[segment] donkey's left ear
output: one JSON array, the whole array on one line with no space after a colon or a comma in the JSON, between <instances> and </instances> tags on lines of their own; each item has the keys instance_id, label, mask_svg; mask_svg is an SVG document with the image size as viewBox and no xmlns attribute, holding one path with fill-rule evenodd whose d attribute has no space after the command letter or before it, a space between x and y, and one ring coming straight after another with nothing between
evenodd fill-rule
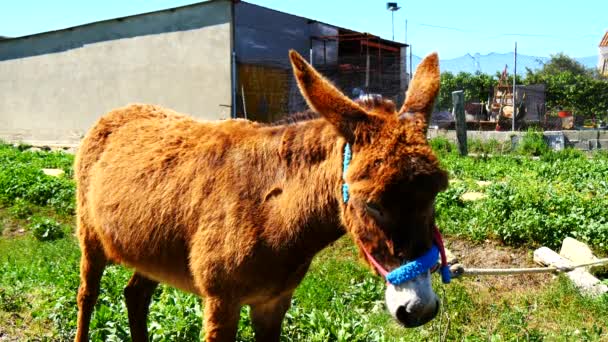
<instances>
[{"instance_id":1,"label":"donkey's left ear","mask_svg":"<svg viewBox=\"0 0 608 342\"><path fill-rule=\"evenodd\" d=\"M424 115L424 126L428 125L430 117L434 104L435 99L438 94L440 86L440 74L438 57L437 53L432 53L423 59L417 68L414 76L407 92L405 101L402 107L398 113L401 119L409 118L413 115Z\"/></svg>"},{"instance_id":2,"label":"donkey's left ear","mask_svg":"<svg viewBox=\"0 0 608 342\"><path fill-rule=\"evenodd\" d=\"M305 59L294 50L290 50L289 55L295 77L297 81L300 91L311 109L315 111L334 125L345 137L350 138L354 131L354 126L359 123L368 120L368 115L364 109L346 96L321 75L311 66L307 63Z\"/></svg>"}]
</instances>

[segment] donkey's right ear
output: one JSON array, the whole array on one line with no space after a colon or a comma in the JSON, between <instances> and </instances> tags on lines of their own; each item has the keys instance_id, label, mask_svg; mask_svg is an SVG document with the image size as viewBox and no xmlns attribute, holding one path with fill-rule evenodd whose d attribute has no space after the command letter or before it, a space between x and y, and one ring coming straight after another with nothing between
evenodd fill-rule
<instances>
[{"instance_id":1,"label":"donkey's right ear","mask_svg":"<svg viewBox=\"0 0 608 342\"><path fill-rule=\"evenodd\" d=\"M307 63L305 59L294 50L290 50L289 55L293 70L296 79L301 93L311 109L315 111L330 122L337 127L340 132L348 138L353 134L355 124L366 121L370 118L365 110L355 102L346 96L321 75L311 66Z\"/></svg>"}]
</instances>

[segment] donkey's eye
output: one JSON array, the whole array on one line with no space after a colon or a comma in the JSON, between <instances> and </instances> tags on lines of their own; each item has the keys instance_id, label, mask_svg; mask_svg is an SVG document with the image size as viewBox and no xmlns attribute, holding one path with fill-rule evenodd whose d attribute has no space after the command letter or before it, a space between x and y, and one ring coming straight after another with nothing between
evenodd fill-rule
<instances>
[{"instance_id":1,"label":"donkey's eye","mask_svg":"<svg viewBox=\"0 0 608 342\"><path fill-rule=\"evenodd\" d=\"M367 202L366 205L366 210L372 215L378 217L382 217L383 215L381 205L376 202Z\"/></svg>"}]
</instances>

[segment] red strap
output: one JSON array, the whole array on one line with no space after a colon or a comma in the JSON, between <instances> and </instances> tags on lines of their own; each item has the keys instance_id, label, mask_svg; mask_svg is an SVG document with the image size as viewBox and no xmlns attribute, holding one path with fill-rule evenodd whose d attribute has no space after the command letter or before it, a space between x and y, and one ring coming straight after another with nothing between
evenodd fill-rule
<instances>
[{"instance_id":1,"label":"red strap","mask_svg":"<svg viewBox=\"0 0 608 342\"><path fill-rule=\"evenodd\" d=\"M441 234L439 231L437 226L435 224L433 231L435 243L436 243L440 253L441 259L441 265L445 267L448 263L447 262L447 258L444 245Z\"/></svg>"},{"instance_id":2,"label":"red strap","mask_svg":"<svg viewBox=\"0 0 608 342\"><path fill-rule=\"evenodd\" d=\"M388 271L381 266L371 255L363 246L362 249L364 252L367 258L383 277L387 277L386 276L388 273Z\"/></svg>"},{"instance_id":3,"label":"red strap","mask_svg":"<svg viewBox=\"0 0 608 342\"><path fill-rule=\"evenodd\" d=\"M439 231L437 226L435 225L433 229L433 237L436 244L439 250L441 259L441 266L447 266L447 258L444 245L441 234ZM361 248L369 261L377 270L384 278L389 272L379 263L373 257L364 247Z\"/></svg>"}]
</instances>

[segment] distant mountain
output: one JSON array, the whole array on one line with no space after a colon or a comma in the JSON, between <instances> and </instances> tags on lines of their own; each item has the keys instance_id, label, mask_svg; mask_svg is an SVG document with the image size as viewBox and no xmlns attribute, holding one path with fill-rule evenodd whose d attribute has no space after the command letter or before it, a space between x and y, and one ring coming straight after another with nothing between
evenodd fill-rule
<instances>
[{"instance_id":1,"label":"distant mountain","mask_svg":"<svg viewBox=\"0 0 608 342\"><path fill-rule=\"evenodd\" d=\"M512 53L491 53L484 55L477 53L473 55L469 54L459 57L451 59L446 59L440 60L440 67L442 72L449 71L453 73L464 72L474 73L478 71L484 73L493 75L497 72L502 72L506 64L508 73L512 73L514 60L513 59L514 54ZM517 63L517 70L518 74L524 74L527 67L533 70L541 68L543 64L551 58L547 57L540 57L518 54ZM597 65L597 56L574 58L588 68L595 68ZM415 69L422 59L417 56L412 56L412 62Z\"/></svg>"}]
</instances>

